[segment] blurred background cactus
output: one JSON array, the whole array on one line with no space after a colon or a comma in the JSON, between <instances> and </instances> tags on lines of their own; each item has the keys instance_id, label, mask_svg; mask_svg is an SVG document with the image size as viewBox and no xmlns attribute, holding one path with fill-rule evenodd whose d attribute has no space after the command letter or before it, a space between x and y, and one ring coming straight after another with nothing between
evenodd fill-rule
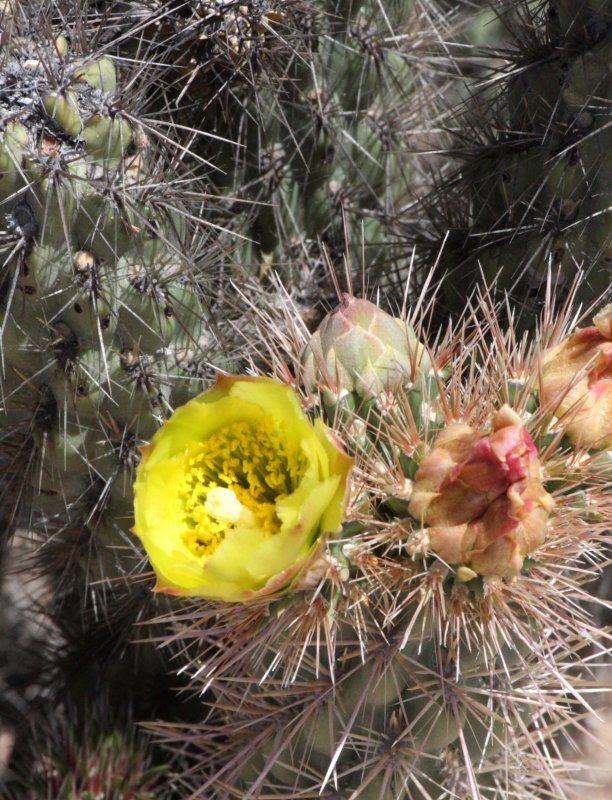
<instances>
[{"instance_id":1,"label":"blurred background cactus","mask_svg":"<svg viewBox=\"0 0 612 800\"><path fill-rule=\"evenodd\" d=\"M101 7L100 18L109 24L103 41L120 53L157 66L146 102L200 162L199 169L207 173L211 190L226 199L211 212L217 224L244 237L233 241L233 270L255 276L278 271L288 286L297 285L317 301L318 284L327 273L321 247L333 264L342 267L347 253L358 279L365 264L370 276L408 266L409 254L398 246L391 227L424 168L414 156L417 134L429 125L429 97L444 80L434 57L438 37L451 28L441 10L422 0L358 0L301 0L284 4L275 1L199 2L155 3L116 2Z\"/></svg>"},{"instance_id":2,"label":"blurred background cactus","mask_svg":"<svg viewBox=\"0 0 612 800\"><path fill-rule=\"evenodd\" d=\"M0 565L5 576L0 621L7 642L0 654L0 793L12 798L281 798L318 796L343 800L572 797L574 767L565 762L583 716L602 700L601 671L611 648L601 625L610 588L599 582L600 606L592 603L592 584L605 564L610 525L610 327L607 307L585 328L579 302L603 304L610 285L610 12L604 0L461 0L131 1L0 1L2 57L0 68L0 468ZM291 594L235 605L153 595L145 554L133 534L133 483L143 446L176 408L208 386L216 370L273 374L298 391L311 416L322 416L355 462L345 525ZM391 315L357 295L376 296ZM319 323L337 294L342 303ZM538 331L517 345L524 328Z\"/></svg>"},{"instance_id":3,"label":"blurred background cactus","mask_svg":"<svg viewBox=\"0 0 612 800\"><path fill-rule=\"evenodd\" d=\"M494 286L500 297L508 293L524 327L530 327L545 301L547 281L551 281L558 302L562 303L579 279L578 298L589 303L611 289L612 253L610 174L612 86L611 72L612 10L607 0L567 0L502 2L491 3L503 28L502 47L489 47L486 37L470 53L485 60L471 77L469 95L454 111L446 127L453 132L448 150L449 160L425 204L432 225L420 231L404 226L407 241L416 245L422 256L423 274L428 274L434 256L440 256L436 276L443 284L440 307L458 314L467 297L483 280ZM489 19L494 38L496 28Z\"/></svg>"}]
</instances>

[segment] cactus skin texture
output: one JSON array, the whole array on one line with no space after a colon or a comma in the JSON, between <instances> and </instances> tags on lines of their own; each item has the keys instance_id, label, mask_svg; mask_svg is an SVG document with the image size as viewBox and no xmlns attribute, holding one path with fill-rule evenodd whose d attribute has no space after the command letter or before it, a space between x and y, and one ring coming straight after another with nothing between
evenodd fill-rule
<instances>
[{"instance_id":1,"label":"cactus skin texture","mask_svg":"<svg viewBox=\"0 0 612 800\"><path fill-rule=\"evenodd\" d=\"M219 222L249 240L234 248L237 268L255 276L276 269L288 280L299 280L300 270L321 262L321 241L332 259L341 265L347 247L357 268L365 260L371 273L407 255L394 247L390 224L415 175L409 135L411 125L422 127L425 110L420 108L419 91L426 69L426 43L432 34L420 0L395 0L383 4L375 0L303 0L286 4L271 0L220 3L203 2L165 3L148 9L137 3L116 4L120 32L116 46L121 54L129 48L141 58L168 66L164 78L155 82L150 102L158 114L180 122L175 134L185 140L190 150L208 162L209 180L225 198L226 215ZM422 50L419 73L410 64L420 46Z\"/></svg>"},{"instance_id":2,"label":"cactus skin texture","mask_svg":"<svg viewBox=\"0 0 612 800\"><path fill-rule=\"evenodd\" d=\"M373 340L372 330L404 329L407 342L423 336L418 321L395 320L363 299L353 303L370 325L346 325L333 370L333 345L320 360L318 392L306 391L303 400L335 427L339 439L355 458L351 503L341 534L328 542L327 553L287 595L267 602L186 604L168 620L168 636L195 688L208 690L204 719L199 726L165 726L157 731L189 763L185 774L194 795L212 799L321 797L332 800L527 799L572 797L572 768L560 758L559 736L571 742L581 713L580 689L589 685L588 651L594 663L609 650L609 641L594 627L587 586L602 563L612 517L609 450L587 450L568 441L554 403L539 400L537 367L575 326L569 317L548 316L540 342L516 344L515 332L499 329L496 310L484 305L472 319L473 339L452 336L426 351L413 347L414 366L401 372L393 349L387 350L393 368L383 389L372 398L367 381L356 387L351 370L359 345L380 365L380 342ZM278 374L312 386L313 356L321 346L295 328L293 338L280 331L276 341L273 311L260 330L262 347L267 345ZM350 297L321 324L323 333L350 314ZM346 395L337 386L341 374L347 377ZM364 391L351 407L342 399ZM568 387L576 376L568 370Z\"/></svg>"},{"instance_id":3,"label":"cactus skin texture","mask_svg":"<svg viewBox=\"0 0 612 800\"><path fill-rule=\"evenodd\" d=\"M457 110L455 123L461 133L451 153L459 156L459 168L436 188L428 204L435 231L422 253L429 266L444 237L439 273L444 285L442 297L449 309L460 312L466 295L484 280L511 297L526 326L532 325L544 302L549 273L558 299L562 303L581 272L580 299L590 303L609 289L612 275L611 191L610 184L612 141L611 115L612 93L612 9L606 0L556 0L540 3L521 2L494 5L508 30L508 43L498 51L503 63L498 72L486 72L483 88L473 87L470 98Z\"/></svg>"}]
</instances>

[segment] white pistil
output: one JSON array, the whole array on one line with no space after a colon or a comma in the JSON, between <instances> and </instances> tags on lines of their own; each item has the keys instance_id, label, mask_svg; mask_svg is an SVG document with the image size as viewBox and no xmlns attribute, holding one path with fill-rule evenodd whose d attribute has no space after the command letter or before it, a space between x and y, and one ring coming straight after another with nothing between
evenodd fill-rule
<instances>
[{"instance_id":1,"label":"white pistil","mask_svg":"<svg viewBox=\"0 0 612 800\"><path fill-rule=\"evenodd\" d=\"M206 513L212 518L229 526L237 524L248 526L256 525L257 521L253 511L241 503L235 493L231 488L221 487L216 487L208 490L204 506Z\"/></svg>"},{"instance_id":2,"label":"white pistil","mask_svg":"<svg viewBox=\"0 0 612 800\"><path fill-rule=\"evenodd\" d=\"M245 509L232 489L223 487L210 488L207 493L205 503L205 509L208 515L221 522L229 524L235 524L240 518Z\"/></svg>"}]
</instances>

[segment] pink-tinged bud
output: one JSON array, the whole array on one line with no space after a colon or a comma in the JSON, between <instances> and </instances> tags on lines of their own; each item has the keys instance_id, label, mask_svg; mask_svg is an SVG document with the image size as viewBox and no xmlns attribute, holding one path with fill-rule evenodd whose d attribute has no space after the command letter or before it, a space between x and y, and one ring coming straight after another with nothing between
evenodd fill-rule
<instances>
[{"instance_id":1,"label":"pink-tinged bud","mask_svg":"<svg viewBox=\"0 0 612 800\"><path fill-rule=\"evenodd\" d=\"M465 424L452 423L438 435L429 454L424 457L416 474L408 511L425 526L429 550L451 565L461 565L478 574L511 577L520 573L525 557L542 545L546 537L548 517L554 502L540 481L540 466L535 446L517 414L505 405L493 418L491 433L477 430Z\"/></svg>"},{"instance_id":2,"label":"pink-tinged bud","mask_svg":"<svg viewBox=\"0 0 612 800\"><path fill-rule=\"evenodd\" d=\"M337 396L345 392L355 392L364 398L374 397L394 386L411 381L420 362L424 360L424 348L418 341L412 328L403 321L388 314L369 301L344 294L339 306L325 317L305 350L302 358L305 385L311 391L320 388Z\"/></svg>"},{"instance_id":3,"label":"pink-tinged bud","mask_svg":"<svg viewBox=\"0 0 612 800\"><path fill-rule=\"evenodd\" d=\"M541 403L550 407L573 444L596 449L612 449L612 303L594 317L594 325L586 328L579 328L557 345L544 353L539 393Z\"/></svg>"}]
</instances>

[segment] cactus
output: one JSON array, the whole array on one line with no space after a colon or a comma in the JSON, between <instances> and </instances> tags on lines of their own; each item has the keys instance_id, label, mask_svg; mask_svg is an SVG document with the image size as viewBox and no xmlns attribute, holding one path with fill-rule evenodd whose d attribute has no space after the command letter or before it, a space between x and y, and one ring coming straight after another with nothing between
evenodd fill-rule
<instances>
[{"instance_id":1,"label":"cactus","mask_svg":"<svg viewBox=\"0 0 612 800\"><path fill-rule=\"evenodd\" d=\"M9 800L26 797L30 800L41 800L52 797L62 800L95 800L99 798L112 798L116 800L155 800L163 796L159 791L165 771L164 766L154 766L142 745L118 726L108 734L97 730L96 724L72 710L69 714L46 719L44 725L29 731L29 739L23 743L23 752L19 753L17 763L27 763L28 756L34 758L35 767L17 780L9 782L5 796ZM87 711L99 720L100 714L98 709L91 708Z\"/></svg>"},{"instance_id":2,"label":"cactus","mask_svg":"<svg viewBox=\"0 0 612 800\"><path fill-rule=\"evenodd\" d=\"M53 27L53 17L61 10L55 1L29 8L12 2L3 4L0 76L0 195L2 268L0 278L0 465L2 470L0 551L2 555L17 525L27 528L32 550L13 567L26 576L38 575L45 588L44 615L49 640L36 656L44 659L43 677L30 675L29 655L22 652L15 682L28 682L27 700L10 705L9 721L20 723L9 778L18 797L37 751L48 752L37 765L35 796L97 795L85 777L97 744L110 764L117 749L118 762L108 770L118 772L129 766L131 755L121 756L125 736L137 750L146 749L129 713L142 719L173 714L165 690L158 689L169 668L164 657L148 644L131 645L139 620L154 613L139 588L123 580L143 559L131 533L134 471L142 446L169 413L201 387L214 359L222 363L230 340L218 341L216 319L226 314L225 300L216 296L218 317L210 309L216 278L211 266L215 251L203 226L193 224L202 215L199 185L178 164L175 152L141 113L139 95L123 91L115 60L94 48L77 24L66 30L71 41ZM105 790L117 797L151 797L148 782L110 777ZM89 729L68 725L56 750L49 753L55 733L49 719L69 717L77 707L87 708ZM78 746L90 751L72 785L61 764ZM22 739L26 714L48 743L31 748ZM106 698L99 706L91 703L91 694Z\"/></svg>"},{"instance_id":3,"label":"cactus","mask_svg":"<svg viewBox=\"0 0 612 800\"><path fill-rule=\"evenodd\" d=\"M31 525L36 565L49 582L45 608L58 638L44 653L54 709L31 719L38 736L10 729L9 791L18 796L97 794L144 797L389 799L570 797L572 775L559 754L586 710L592 672L611 647L594 623L588 586L602 564L610 526L610 309L605 307L586 330L546 307L537 342L517 344L516 330L500 328L498 309L484 305L452 336L427 338L418 314L394 319L370 303L347 295L312 337L282 293L269 300L254 280L244 318L255 374L266 357L277 377L226 377L194 400L211 360L222 363L207 302L203 252L213 239L193 230L191 219L210 215L256 240L235 251L241 267L260 272L318 258L320 245L361 256L362 238L372 279L397 256L386 227L412 178L402 140L378 136L382 114L406 101L413 79L400 35L431 3L321 2L91 4L76 23L69 3L46 6L72 25L72 53L64 36L48 35L13 1L2 4L0 200L5 216L0 304L2 371L0 462L7 477L1 500L11 522ZM232 196L225 210L206 209L190 179L198 153L229 175L210 179L215 191ZM574 34L568 4L559 0L556 43L572 66L594 42ZM162 124L189 132L173 153L141 112L143 97ZM178 706L166 676L171 664L190 679L191 701ZM578 15L580 30L600 32L605 10L590 1ZM168 747L162 757L135 728L133 718L144 719ZM156 595L148 594L136 533L157 576ZM589 175L586 230L595 223L600 191ZM139 60L140 75L117 75L115 54ZM583 142L605 141L606 129L589 101L594 126ZM132 106L129 93L145 78L153 87ZM150 647L151 624L134 626L157 615L159 647ZM154 780L147 765L165 763L175 750L173 764ZM194 136L201 125L230 143ZM94 32L94 9L111 25ZM167 164L189 190L181 197Z\"/></svg>"},{"instance_id":4,"label":"cactus","mask_svg":"<svg viewBox=\"0 0 612 800\"><path fill-rule=\"evenodd\" d=\"M2 387L0 402L1 463L20 486L4 503L21 500L22 520L45 527L70 541L84 565L97 534L120 545L130 518L132 471L139 458L138 443L148 439L171 409L193 393L215 348L214 320L209 310L203 271L208 262L198 256L205 239L189 222L189 214L197 215L195 203L188 211L167 183L154 150L156 146L119 94L115 64L111 58L97 54L70 55L64 36L43 42L16 30L6 46L1 75L3 127L0 148L2 171L0 198L4 221L0 324ZM118 574L116 564L105 568L98 560L99 574Z\"/></svg>"},{"instance_id":5,"label":"cactus","mask_svg":"<svg viewBox=\"0 0 612 800\"><path fill-rule=\"evenodd\" d=\"M288 336L272 311L260 333L280 379L303 387L302 399L315 415L322 414L355 460L343 528L330 535L319 530L321 551L295 578L260 583L256 594L222 600L207 576L264 574L270 562L249 546L243 561L238 543L245 532L240 521L224 528L223 542L234 557L223 571L208 553L190 559L190 570L171 555L182 526L171 518L184 501L171 490L165 502L164 530L141 535L159 575L167 565L176 570L172 581L156 588L190 598L167 619L166 645L175 650L196 689L208 691L201 725L158 726L158 732L187 762L184 776L193 794L211 799L320 797L347 800L427 800L433 798L571 797L571 767L561 760L559 737L571 740L587 701L580 693L590 685L589 671L609 650L609 640L593 624L587 585L603 561L611 517L607 440L572 439L571 421L589 398L566 397L595 359L565 360L565 389L561 391L556 348L575 350L571 317L548 317L539 342L516 344L514 331L499 328L495 309L485 306L471 328L428 349L419 341L423 328L391 317L367 301L346 297L312 338L297 324ZM214 440L177 415L154 439L155 462L172 483L173 449L188 435L206 452ZM156 480L148 468L139 477L138 530L159 516L155 499L146 500ZM611 433L609 362L597 369L602 426ZM246 388L214 418L217 426L228 424L265 393L250 397ZM594 353L608 353L610 307L598 314ZM356 381L356 363L377 366ZM326 335L340 326L344 330L336 348ZM218 403L218 391L198 398L198 404ZM265 458L257 466L258 480L267 480ZM279 419L269 400L269 425ZM310 519L309 501L299 513ZM193 593L208 599L194 604Z\"/></svg>"},{"instance_id":6,"label":"cactus","mask_svg":"<svg viewBox=\"0 0 612 800\"><path fill-rule=\"evenodd\" d=\"M458 133L449 153L453 165L425 203L432 225L424 238L405 227L407 239L418 242L427 273L436 254L439 258L437 274L444 286L442 298L447 308L460 313L467 295L484 280L501 294L508 293L526 327L532 326L544 303L549 274L560 304L581 274L579 297L590 303L610 288L612 237L610 230L610 156L612 142L610 130L612 13L606 0L553 0L540 3L522 2L493 4L507 30L507 42L497 51L483 48L482 55L499 57L483 75L482 86L473 80L469 97L455 110L453 124Z\"/></svg>"},{"instance_id":7,"label":"cactus","mask_svg":"<svg viewBox=\"0 0 612 800\"><path fill-rule=\"evenodd\" d=\"M382 4L376 0L306 0L296 3L255 0L220 4L204 2L154 4L151 9L134 2L115 3L108 15L109 23L115 22L117 52L160 65L147 101L158 116L167 119L192 153L207 161L209 182L226 198L226 215L216 217L218 224L242 234L243 244L234 248L238 269L257 276L277 269L289 284L303 279L300 273L321 264L321 242L334 263L341 264L347 250L356 266L366 263L371 274L408 256L394 245L390 224L418 173L412 155L411 126L422 128L428 105L420 89L428 83L427 48L436 31L430 29L425 6L416 0L396 0ZM411 65L417 54L420 59L418 70Z\"/></svg>"}]
</instances>

